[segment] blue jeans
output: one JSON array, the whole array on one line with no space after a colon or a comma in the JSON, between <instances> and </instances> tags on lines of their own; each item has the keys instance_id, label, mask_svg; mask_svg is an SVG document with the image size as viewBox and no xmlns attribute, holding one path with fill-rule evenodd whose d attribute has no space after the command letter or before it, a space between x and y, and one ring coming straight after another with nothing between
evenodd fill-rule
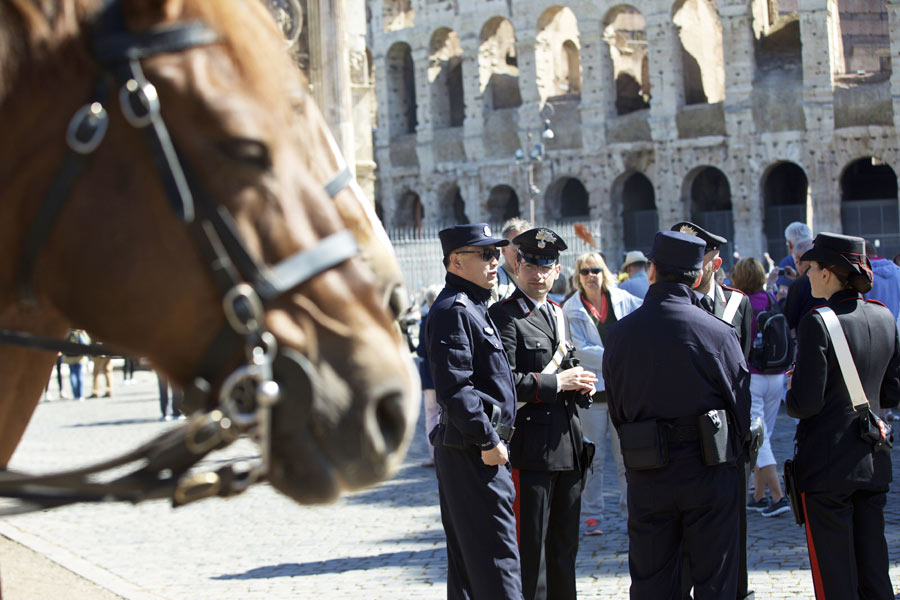
<instances>
[{"instance_id":1,"label":"blue jeans","mask_svg":"<svg viewBox=\"0 0 900 600\"><path fill-rule=\"evenodd\" d=\"M80 363L73 363L69 364L69 369L70 381L73 393L73 398L77 400L83 398L82 389L82 364Z\"/></svg>"}]
</instances>

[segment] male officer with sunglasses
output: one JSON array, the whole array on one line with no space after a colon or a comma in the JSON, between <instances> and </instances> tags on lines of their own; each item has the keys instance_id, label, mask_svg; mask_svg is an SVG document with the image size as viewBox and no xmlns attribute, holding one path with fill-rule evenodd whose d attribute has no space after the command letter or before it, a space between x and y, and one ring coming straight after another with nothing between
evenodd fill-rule
<instances>
[{"instance_id":1,"label":"male officer with sunglasses","mask_svg":"<svg viewBox=\"0 0 900 600\"><path fill-rule=\"evenodd\" d=\"M444 288L430 309L426 327L426 343L437 400L442 410L439 424L431 433L439 491L442 520L446 535L448 560L447 595L449 599L522 599L520 565L513 508L515 492L509 467L507 445L512 435L516 409L516 392L510 367L498 330L486 312L497 273L501 246L508 245L508 240L492 237L489 225L480 223L450 227L439 232L447 273Z\"/></svg>"},{"instance_id":2,"label":"male officer with sunglasses","mask_svg":"<svg viewBox=\"0 0 900 600\"><path fill-rule=\"evenodd\" d=\"M520 405L510 455L516 492L515 506L518 525L524 596L526 600L572 600L576 597L575 574L581 495L582 432L576 402L589 406L579 395L594 392L595 374L577 366L572 367L567 357L570 349L568 326L561 308L546 297L560 273L559 253L568 246L554 231L536 227L515 237L513 243L518 245L518 288L509 299L491 307L489 313L499 329L511 366Z\"/></svg>"}]
</instances>

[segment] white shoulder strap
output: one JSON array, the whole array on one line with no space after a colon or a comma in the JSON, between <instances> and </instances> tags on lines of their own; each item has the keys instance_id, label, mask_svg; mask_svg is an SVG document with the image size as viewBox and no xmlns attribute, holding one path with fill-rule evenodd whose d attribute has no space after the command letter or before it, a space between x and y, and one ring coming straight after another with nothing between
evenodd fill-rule
<instances>
[{"instance_id":1,"label":"white shoulder strap","mask_svg":"<svg viewBox=\"0 0 900 600\"><path fill-rule=\"evenodd\" d=\"M551 359L541 372L541 374L552 374L557 372L568 351L568 343L565 337L565 322L562 310L553 305L548 302L547 305L556 322L559 340L559 344L551 358ZM517 408L521 408L527 403L523 402L517 402Z\"/></svg>"},{"instance_id":2,"label":"white shoulder strap","mask_svg":"<svg viewBox=\"0 0 900 600\"><path fill-rule=\"evenodd\" d=\"M721 319L730 324L734 324L732 322L740 304L743 296L740 292L733 292L729 298L722 316Z\"/></svg>"},{"instance_id":3,"label":"white shoulder strap","mask_svg":"<svg viewBox=\"0 0 900 600\"><path fill-rule=\"evenodd\" d=\"M821 315L835 350L839 365L854 408L868 405L868 401L852 357L844 332L836 315L830 307L818 307L816 311Z\"/></svg>"}]
</instances>

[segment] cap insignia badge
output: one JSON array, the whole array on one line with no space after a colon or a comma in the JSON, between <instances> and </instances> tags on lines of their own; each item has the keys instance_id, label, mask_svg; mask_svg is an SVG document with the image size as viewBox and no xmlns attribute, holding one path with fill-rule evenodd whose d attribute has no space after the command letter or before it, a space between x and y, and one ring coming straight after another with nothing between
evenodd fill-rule
<instances>
[{"instance_id":1,"label":"cap insignia badge","mask_svg":"<svg viewBox=\"0 0 900 600\"><path fill-rule=\"evenodd\" d=\"M483 231L483 232L486 237L490 237L492 236L490 227L487 225L485 225Z\"/></svg>"},{"instance_id":2,"label":"cap insignia badge","mask_svg":"<svg viewBox=\"0 0 900 600\"><path fill-rule=\"evenodd\" d=\"M545 229L540 229L535 235L535 239L537 240L537 244L538 248L543 249L548 242L552 244L556 242L556 236L549 231Z\"/></svg>"}]
</instances>

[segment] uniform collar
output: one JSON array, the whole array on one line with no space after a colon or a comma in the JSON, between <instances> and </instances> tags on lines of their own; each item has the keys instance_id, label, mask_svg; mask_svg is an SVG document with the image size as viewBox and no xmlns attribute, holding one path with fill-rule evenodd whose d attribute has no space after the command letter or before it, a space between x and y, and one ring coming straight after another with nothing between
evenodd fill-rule
<instances>
[{"instance_id":1,"label":"uniform collar","mask_svg":"<svg viewBox=\"0 0 900 600\"><path fill-rule=\"evenodd\" d=\"M849 300L861 299L861 295L855 290L841 290L836 292L828 299L827 304L832 307L836 306L836 305Z\"/></svg>"},{"instance_id":2,"label":"uniform collar","mask_svg":"<svg viewBox=\"0 0 900 600\"><path fill-rule=\"evenodd\" d=\"M483 304L487 302L491 297L492 289L487 289L477 285L451 272L447 272L445 280L446 284L455 288L460 289L466 293L472 299Z\"/></svg>"},{"instance_id":3,"label":"uniform collar","mask_svg":"<svg viewBox=\"0 0 900 600\"><path fill-rule=\"evenodd\" d=\"M652 299L658 302L669 298L686 303L693 304L699 304L699 295L693 291L690 287L684 284L675 282L658 282L650 285L645 299Z\"/></svg>"}]
</instances>

